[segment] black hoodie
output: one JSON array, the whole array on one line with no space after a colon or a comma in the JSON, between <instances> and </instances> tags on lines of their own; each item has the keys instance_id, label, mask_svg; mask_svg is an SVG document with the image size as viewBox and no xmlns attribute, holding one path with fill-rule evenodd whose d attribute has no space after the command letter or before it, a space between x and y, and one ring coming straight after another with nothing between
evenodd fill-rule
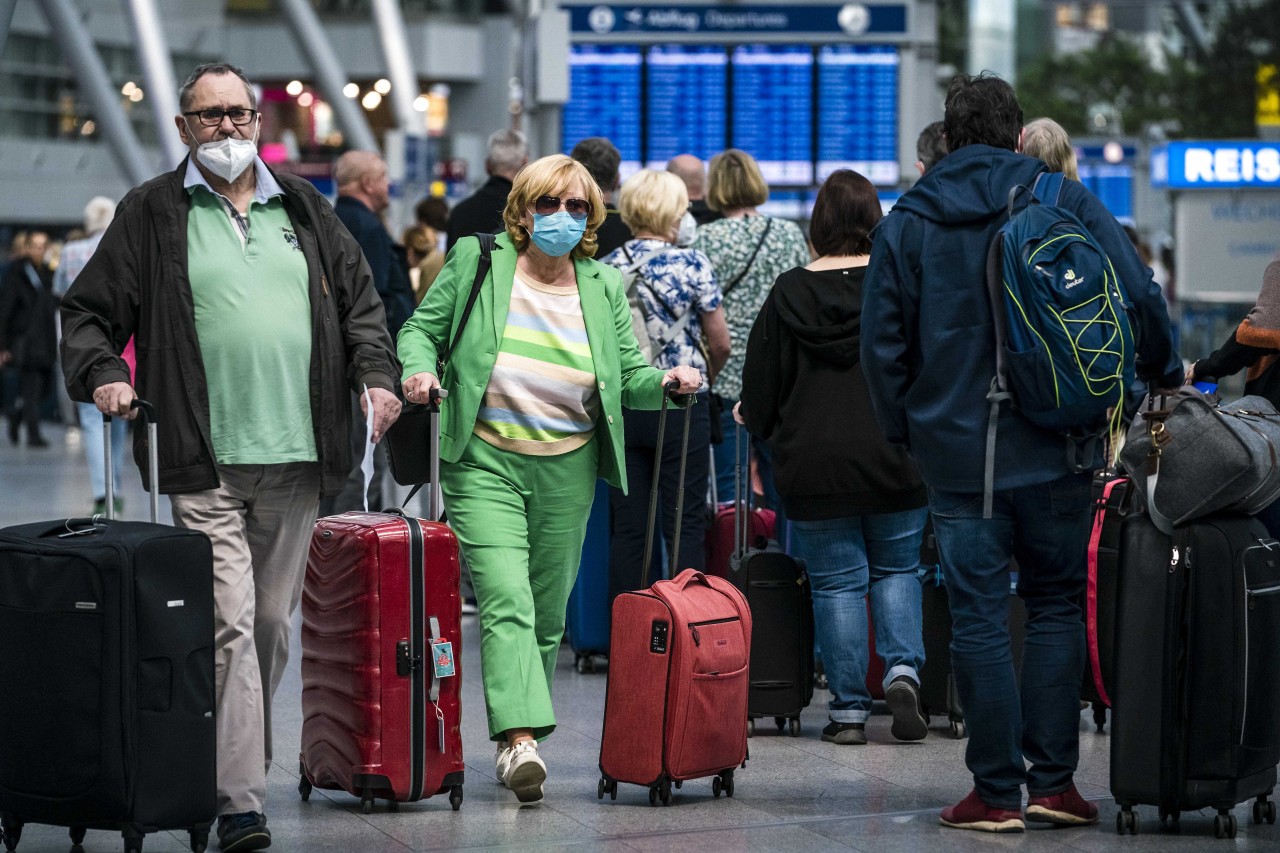
<instances>
[{"instance_id":1,"label":"black hoodie","mask_svg":"<svg viewBox=\"0 0 1280 853\"><path fill-rule=\"evenodd\" d=\"M895 512L925 506L926 494L916 469L904 450L888 445L875 419L859 360L862 289L865 266L825 271L791 270L779 276L750 332L743 374L742 410L750 432L772 443L775 481L789 519L819 520L871 513Z\"/></svg>"}]
</instances>

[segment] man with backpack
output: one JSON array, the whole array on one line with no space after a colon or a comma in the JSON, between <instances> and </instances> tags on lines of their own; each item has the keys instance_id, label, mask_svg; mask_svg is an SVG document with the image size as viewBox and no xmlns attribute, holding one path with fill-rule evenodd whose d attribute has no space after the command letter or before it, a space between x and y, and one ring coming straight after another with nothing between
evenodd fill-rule
<instances>
[{"instance_id":1,"label":"man with backpack","mask_svg":"<svg viewBox=\"0 0 1280 853\"><path fill-rule=\"evenodd\" d=\"M1104 463L1104 442L1092 438L1107 430L1108 416L1089 409L1073 420L1079 400L1065 393L1071 386L1122 404L1130 374L1159 387L1177 387L1182 377L1164 300L1121 228L1102 204L1076 181L1065 181L1053 199L1035 186L1045 164L1019 153L1023 115L1011 86L997 77L955 77L948 90L944 122L949 152L908 191L876 230L864 294L861 354L873 406L889 441L908 446L927 485L953 615L952 664L969 734L965 760L974 778L974 791L939 816L946 827L1000 832L1023 831L1022 788L1029 796L1025 819L1064 825L1096 823L1097 807L1080 796L1072 779L1078 762L1079 696L1086 645L1079 601L1085 586L1091 471ZM992 243L1021 207L1046 203L1079 220L1081 270L1049 248L1019 266L1039 245ZM1038 328L1022 328L1017 299L1045 301L1039 315L1087 288L1095 288L1097 311L1076 336L1058 340ZM1022 382L1021 361L1009 367L996 353L1043 334L1042 348L1012 355L1051 364L1049 397L1058 426L1039 426L1026 416L1044 402L1044 390ZM1013 558L1017 561L1016 591L1026 604L1027 624L1020 683L1015 673L1007 623ZM1079 357L1091 336L1102 339L1105 358ZM1098 362L1108 362L1102 376L1087 373Z\"/></svg>"}]
</instances>

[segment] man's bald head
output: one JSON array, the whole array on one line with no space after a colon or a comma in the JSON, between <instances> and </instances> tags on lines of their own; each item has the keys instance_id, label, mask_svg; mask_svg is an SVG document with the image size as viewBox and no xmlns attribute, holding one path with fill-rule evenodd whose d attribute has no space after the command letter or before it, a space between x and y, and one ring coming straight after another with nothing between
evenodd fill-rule
<instances>
[{"instance_id":1,"label":"man's bald head","mask_svg":"<svg viewBox=\"0 0 1280 853\"><path fill-rule=\"evenodd\" d=\"M389 205L389 183L386 164L382 157L374 152L353 150L346 152L340 156L334 167L334 179L337 185L339 195L358 199L377 214Z\"/></svg>"},{"instance_id":2,"label":"man's bald head","mask_svg":"<svg viewBox=\"0 0 1280 853\"><path fill-rule=\"evenodd\" d=\"M685 183L690 201L703 199L705 192L706 173L704 162L692 154L680 154L671 159L667 165L667 170L681 179Z\"/></svg>"}]
</instances>

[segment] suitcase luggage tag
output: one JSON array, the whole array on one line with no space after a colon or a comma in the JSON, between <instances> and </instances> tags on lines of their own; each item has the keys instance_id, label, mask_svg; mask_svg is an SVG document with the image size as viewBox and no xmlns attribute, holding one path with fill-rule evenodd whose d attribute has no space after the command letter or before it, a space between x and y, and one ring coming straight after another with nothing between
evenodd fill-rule
<instances>
[{"instance_id":1,"label":"suitcase luggage tag","mask_svg":"<svg viewBox=\"0 0 1280 853\"><path fill-rule=\"evenodd\" d=\"M439 682L442 678L455 676L456 672L454 656L451 642L442 638L438 618L430 617L429 625L432 637L429 641L433 671L434 675L430 691L430 697L437 721L438 747L441 753L445 753L445 724L444 715L439 705Z\"/></svg>"}]
</instances>

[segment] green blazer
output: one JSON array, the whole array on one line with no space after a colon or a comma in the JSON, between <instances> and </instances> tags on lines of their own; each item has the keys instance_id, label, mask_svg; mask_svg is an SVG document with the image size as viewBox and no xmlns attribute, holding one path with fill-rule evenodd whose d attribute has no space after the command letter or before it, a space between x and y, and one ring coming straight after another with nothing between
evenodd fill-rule
<instances>
[{"instance_id":1,"label":"green blazer","mask_svg":"<svg viewBox=\"0 0 1280 853\"><path fill-rule=\"evenodd\" d=\"M574 261L582 309L600 396L600 413L595 426L599 447L599 476L615 487L627 489L622 408L657 410L661 405L663 371L650 366L640 352L632 331L631 315L619 271L592 259ZM507 234L500 234L492 256L492 265L471 315L440 380L449 395L442 405L440 457L444 462L457 462L470 439L506 327L517 254ZM478 239L466 236L450 249L446 262L419 307L399 332L397 346L403 369L402 380L421 372L436 373L437 355L455 335L474 278L480 251Z\"/></svg>"}]
</instances>

